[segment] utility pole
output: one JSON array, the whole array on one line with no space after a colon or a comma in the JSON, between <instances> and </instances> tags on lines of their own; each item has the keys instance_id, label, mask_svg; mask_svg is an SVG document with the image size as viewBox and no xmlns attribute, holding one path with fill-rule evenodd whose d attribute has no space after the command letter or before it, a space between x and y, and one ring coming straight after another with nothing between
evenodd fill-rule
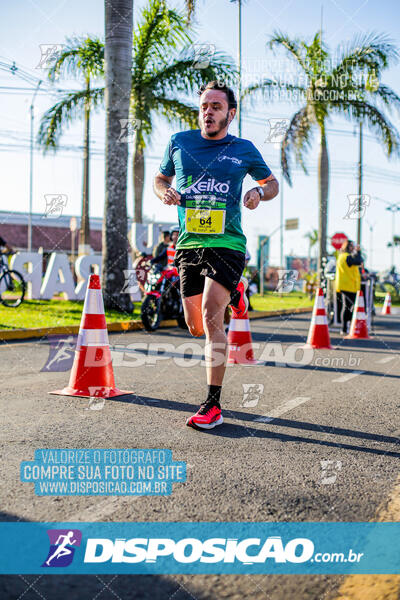
<instances>
[{"instance_id":1,"label":"utility pole","mask_svg":"<svg viewBox=\"0 0 400 600\"><path fill-rule=\"evenodd\" d=\"M264 294L264 272L265 268L264 263L264 245L269 242L270 236L267 236L261 241L260 246L260 293L262 297Z\"/></svg>"},{"instance_id":2,"label":"utility pole","mask_svg":"<svg viewBox=\"0 0 400 600\"><path fill-rule=\"evenodd\" d=\"M368 225L370 233L369 246L368 267L373 270L373 231L374 227L376 224L376 222L372 224L368 221L366 221Z\"/></svg>"},{"instance_id":3,"label":"utility pole","mask_svg":"<svg viewBox=\"0 0 400 600\"><path fill-rule=\"evenodd\" d=\"M237 116L238 120L238 137L240 138L242 133L241 120L241 91L242 59L242 40L241 29L242 15L241 10L242 0L238 0L238 29L238 90Z\"/></svg>"},{"instance_id":4,"label":"utility pole","mask_svg":"<svg viewBox=\"0 0 400 600\"><path fill-rule=\"evenodd\" d=\"M283 188L284 180L283 175L283 171L281 168L280 194L280 265L283 270L285 267L283 263L284 262L283 233L284 226L283 213Z\"/></svg>"},{"instance_id":5,"label":"utility pole","mask_svg":"<svg viewBox=\"0 0 400 600\"><path fill-rule=\"evenodd\" d=\"M400 211L400 206L398 205L391 205L386 208L386 209L392 213L392 226L391 247L391 267L395 266L394 265L394 254L395 246L394 242L395 232L395 216L396 212Z\"/></svg>"},{"instance_id":6,"label":"utility pole","mask_svg":"<svg viewBox=\"0 0 400 600\"><path fill-rule=\"evenodd\" d=\"M34 104L37 92L43 80L39 80L35 89L32 99L30 107L30 168L29 191L29 206L28 229L28 251L30 252L32 249L32 215L33 193L33 162L34 140Z\"/></svg>"},{"instance_id":7,"label":"utility pole","mask_svg":"<svg viewBox=\"0 0 400 600\"><path fill-rule=\"evenodd\" d=\"M357 233L357 244L361 246L362 220L361 216L362 204L362 189L363 167L363 152L362 121L360 121L359 126L359 151L358 174L358 210Z\"/></svg>"}]
</instances>

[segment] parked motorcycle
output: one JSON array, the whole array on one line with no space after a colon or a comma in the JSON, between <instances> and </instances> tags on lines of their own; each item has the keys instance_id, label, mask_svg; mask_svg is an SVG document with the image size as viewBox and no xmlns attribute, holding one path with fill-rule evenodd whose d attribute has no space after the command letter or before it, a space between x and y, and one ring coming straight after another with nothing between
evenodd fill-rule
<instances>
[{"instance_id":1,"label":"parked motorcycle","mask_svg":"<svg viewBox=\"0 0 400 600\"><path fill-rule=\"evenodd\" d=\"M144 328L148 331L155 331L159 326L161 321L165 319L176 319L180 328L186 329L187 327L184 316L179 284L179 276L176 267L163 269L160 265L154 264L148 273L146 281L144 285L145 296L141 306L141 317Z\"/></svg>"}]
</instances>

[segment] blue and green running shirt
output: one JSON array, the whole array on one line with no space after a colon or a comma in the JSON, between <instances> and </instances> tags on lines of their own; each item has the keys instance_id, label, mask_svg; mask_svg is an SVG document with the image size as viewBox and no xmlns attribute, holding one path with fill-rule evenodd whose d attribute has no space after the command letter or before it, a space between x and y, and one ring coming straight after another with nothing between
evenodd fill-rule
<instances>
[{"instance_id":1,"label":"blue and green running shirt","mask_svg":"<svg viewBox=\"0 0 400 600\"><path fill-rule=\"evenodd\" d=\"M243 180L248 173L255 181L262 182L272 173L260 154L251 141L228 135L219 140L209 140L202 137L200 130L190 130L175 134L171 137L159 169L162 174L169 177L176 175L176 188L182 197L178 212L180 231L176 249L207 247L222 247L244 252L246 247L246 238L241 227L241 197Z\"/></svg>"}]
</instances>

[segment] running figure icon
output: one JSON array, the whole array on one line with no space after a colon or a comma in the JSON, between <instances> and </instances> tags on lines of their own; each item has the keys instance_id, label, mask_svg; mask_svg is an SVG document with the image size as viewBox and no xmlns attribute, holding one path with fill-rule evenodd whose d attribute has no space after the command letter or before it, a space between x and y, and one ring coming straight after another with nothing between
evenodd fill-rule
<instances>
[{"instance_id":1,"label":"running figure icon","mask_svg":"<svg viewBox=\"0 0 400 600\"><path fill-rule=\"evenodd\" d=\"M56 558L60 558L64 556L72 554L72 550L66 546L75 544L79 540L71 539L74 535L73 531L69 531L67 535L60 535L55 543L57 545L57 549L55 551L48 559L45 563L49 567L51 561ZM64 541L60 542L61 538Z\"/></svg>"}]
</instances>

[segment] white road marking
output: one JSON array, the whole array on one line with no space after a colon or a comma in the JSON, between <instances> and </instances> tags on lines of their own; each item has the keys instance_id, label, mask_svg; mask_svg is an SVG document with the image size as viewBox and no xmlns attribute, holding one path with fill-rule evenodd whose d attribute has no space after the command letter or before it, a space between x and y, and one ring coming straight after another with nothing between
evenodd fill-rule
<instances>
[{"instance_id":1,"label":"white road marking","mask_svg":"<svg viewBox=\"0 0 400 600\"><path fill-rule=\"evenodd\" d=\"M343 375L340 377L333 380L332 381L332 382L339 383L343 383L348 381L365 372L363 371L353 371L353 372Z\"/></svg>"},{"instance_id":2,"label":"white road marking","mask_svg":"<svg viewBox=\"0 0 400 600\"><path fill-rule=\"evenodd\" d=\"M380 364L384 364L389 362L395 359L396 357L397 356L390 355L389 356L385 356L385 357L377 361Z\"/></svg>"},{"instance_id":3,"label":"white road marking","mask_svg":"<svg viewBox=\"0 0 400 600\"><path fill-rule=\"evenodd\" d=\"M254 419L255 422L263 422L267 423L272 421L276 418L286 413L296 407L306 402L312 398L309 397L297 397L292 399L272 410L267 415Z\"/></svg>"}]
</instances>

